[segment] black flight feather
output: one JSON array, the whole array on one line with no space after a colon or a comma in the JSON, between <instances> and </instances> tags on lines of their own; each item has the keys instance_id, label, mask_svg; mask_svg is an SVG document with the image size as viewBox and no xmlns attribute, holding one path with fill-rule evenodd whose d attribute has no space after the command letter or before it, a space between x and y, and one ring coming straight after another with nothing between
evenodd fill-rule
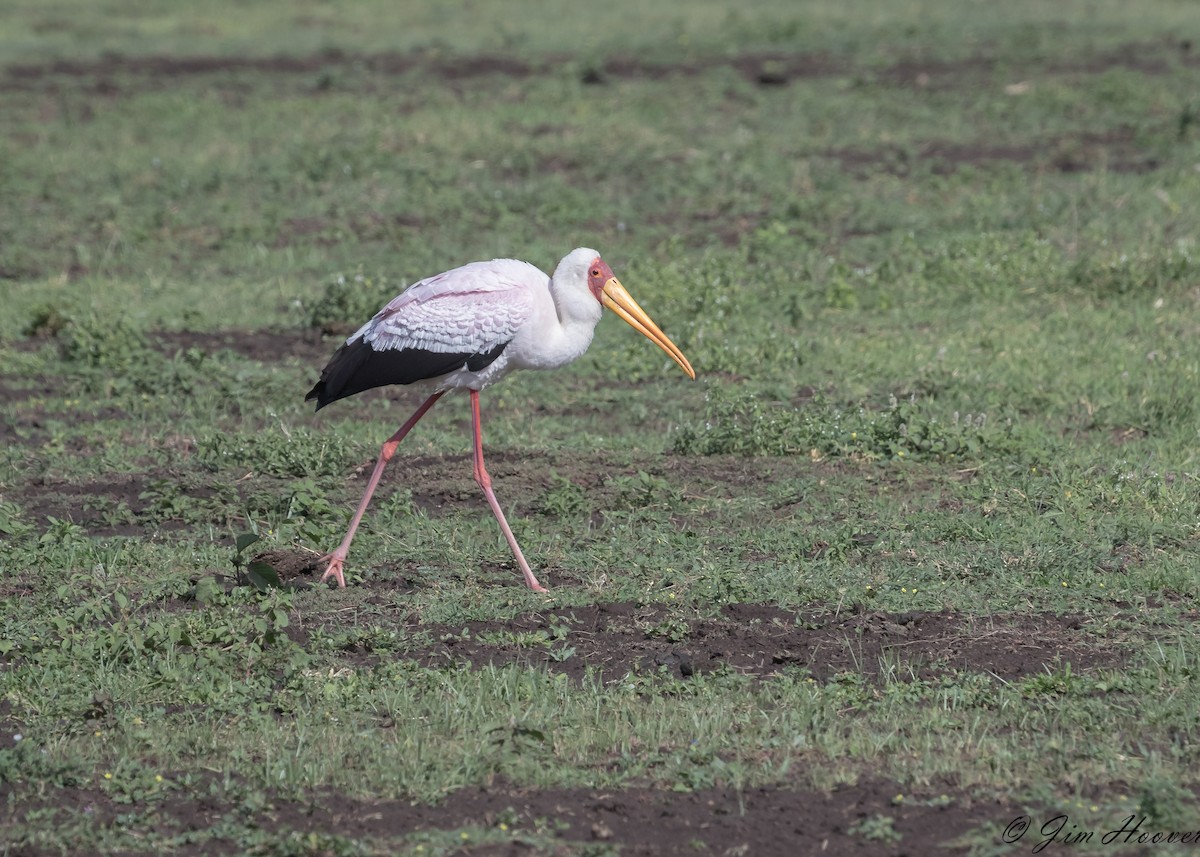
<instances>
[{"instance_id":1,"label":"black flight feather","mask_svg":"<svg viewBox=\"0 0 1200 857\"><path fill-rule=\"evenodd\" d=\"M480 371L498 358L509 342L504 342L485 352L473 353L446 353L414 348L376 350L362 338L340 346L323 370L320 379L304 400L317 399L317 410L335 401L375 387L397 384L409 384L447 374L465 366L469 371Z\"/></svg>"}]
</instances>

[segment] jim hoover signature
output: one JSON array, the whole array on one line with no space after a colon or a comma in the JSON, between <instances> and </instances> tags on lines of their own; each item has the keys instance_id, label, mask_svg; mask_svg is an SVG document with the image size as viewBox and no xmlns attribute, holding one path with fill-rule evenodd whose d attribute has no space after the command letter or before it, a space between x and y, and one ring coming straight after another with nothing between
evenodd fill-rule
<instances>
[{"instance_id":1,"label":"jim hoover signature","mask_svg":"<svg viewBox=\"0 0 1200 857\"><path fill-rule=\"evenodd\" d=\"M1072 822L1067 814L1059 814L1045 821L1028 839L1038 838L1032 849L1032 853L1039 853L1052 844L1072 845L1085 844L1118 845L1139 844L1148 845L1171 844L1200 844L1200 829L1189 831L1166 831L1149 829L1146 815L1129 815L1118 826L1107 830L1087 829ZM1013 844L1025 839L1033 822L1030 816L1022 815L1012 820L1005 828L1001 837L1004 843Z\"/></svg>"}]
</instances>

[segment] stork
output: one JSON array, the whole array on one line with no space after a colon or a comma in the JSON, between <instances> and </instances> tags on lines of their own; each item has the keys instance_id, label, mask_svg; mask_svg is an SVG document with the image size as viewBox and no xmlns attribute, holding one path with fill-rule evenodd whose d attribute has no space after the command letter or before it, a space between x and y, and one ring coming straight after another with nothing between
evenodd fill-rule
<instances>
[{"instance_id":1,"label":"stork","mask_svg":"<svg viewBox=\"0 0 1200 857\"><path fill-rule=\"evenodd\" d=\"M350 544L385 468L402 440L420 419L448 390L467 389L472 413L474 478L485 496L531 591L546 592L527 562L499 505L484 463L479 392L517 369L553 369L579 358L589 346L605 306L659 346L694 380L695 373L685 356L627 292L597 251L580 247L562 258L551 277L526 262L510 259L474 262L417 282L393 299L337 349L305 400L316 400L317 411L333 402L374 387L420 383L433 390L411 417L384 443L364 493L341 545L320 560L327 563L321 583L332 577L344 588L344 568Z\"/></svg>"}]
</instances>

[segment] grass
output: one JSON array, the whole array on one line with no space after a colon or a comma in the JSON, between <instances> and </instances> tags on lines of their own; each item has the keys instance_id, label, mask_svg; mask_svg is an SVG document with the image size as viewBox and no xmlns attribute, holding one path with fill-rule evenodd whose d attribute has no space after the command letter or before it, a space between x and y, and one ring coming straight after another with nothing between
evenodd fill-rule
<instances>
[{"instance_id":1,"label":"grass","mask_svg":"<svg viewBox=\"0 0 1200 857\"><path fill-rule=\"evenodd\" d=\"M5 843L35 853L441 853L523 837L536 848L586 850L545 819L375 835L277 821L280 807L330 799L446 802L461 789L507 782L526 789L826 789L881 778L922 800L1044 808L1095 807L1096 828L1135 812L1161 831L1195 826L1199 473L1197 462L1200 146L1192 12L1181 4L912 3L611 5L589 17L549 15L547 4L526 0L507 9L416 6L402 18L374 3L144 5L16 3L0 26L0 298L0 431L0 737L0 785L9 803ZM623 326L604 322L588 355L560 373L515 377L484 395L489 466L519 539L553 596L548 602L517 587L507 548L470 479L466 405L450 399L406 441L352 549L347 591L282 587L234 576L258 550L326 552L340 539L378 444L420 401L413 390L364 397L312 415L301 399L336 342L316 333L356 325L407 282L470 259L519 255L547 269L576 244L595 246L695 365L697 384ZM782 606L833 648L787 662L766 678L725 666L688 675L651 662L614 674L586 653L589 630L563 613L543 627L507 627L534 614L624 603L663 611L637 631L664 652L703 650L691 627L735 603ZM911 658L905 643L830 676L821 653L852 647L835 622L871 615L1076 620L1073 636L1018 669L1008 655ZM846 835L884 848L911 836L897 807L864 815ZM195 794L226 810L218 825L187 829L179 803ZM488 667L437 659L458 644L499 653ZM992 854L1007 817L968 835L964 849Z\"/></svg>"}]
</instances>

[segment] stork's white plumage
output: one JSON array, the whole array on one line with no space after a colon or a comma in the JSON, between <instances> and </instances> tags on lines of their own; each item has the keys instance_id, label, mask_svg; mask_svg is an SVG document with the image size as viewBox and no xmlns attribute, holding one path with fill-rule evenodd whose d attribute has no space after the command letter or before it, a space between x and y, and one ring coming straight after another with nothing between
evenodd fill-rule
<instances>
[{"instance_id":1,"label":"stork's white plumage","mask_svg":"<svg viewBox=\"0 0 1200 857\"><path fill-rule=\"evenodd\" d=\"M484 465L478 392L516 369L549 369L565 365L585 353L605 305L667 352L692 379L696 375L685 357L631 297L594 249L578 248L563 258L550 278L529 263L508 259L472 263L418 282L392 300L338 349L305 399L316 399L318 410L329 403L373 387L423 382L433 387L433 393L384 446L344 541L329 556L322 582L332 575L344 587L343 569L350 543L385 467L401 440L431 406L449 389L468 389L472 408L474 444L474 475L491 507L530 588L544 592L525 559L500 508Z\"/></svg>"}]
</instances>

